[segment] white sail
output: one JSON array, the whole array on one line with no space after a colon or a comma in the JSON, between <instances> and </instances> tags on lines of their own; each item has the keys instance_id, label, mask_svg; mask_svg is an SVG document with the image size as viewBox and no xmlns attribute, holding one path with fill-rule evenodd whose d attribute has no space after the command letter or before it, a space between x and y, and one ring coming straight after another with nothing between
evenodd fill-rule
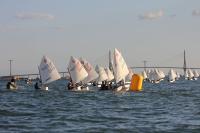
<instances>
[{"instance_id":1,"label":"white sail","mask_svg":"<svg viewBox=\"0 0 200 133\"><path fill-rule=\"evenodd\" d=\"M149 79L151 71L149 68L146 72L147 78L148 79Z\"/></svg>"},{"instance_id":2,"label":"white sail","mask_svg":"<svg viewBox=\"0 0 200 133\"><path fill-rule=\"evenodd\" d=\"M60 79L61 77L52 61L46 56L45 55L42 59L40 64L38 68L39 69L39 73L42 81L42 84L47 84L56 80Z\"/></svg>"},{"instance_id":3,"label":"white sail","mask_svg":"<svg viewBox=\"0 0 200 133\"><path fill-rule=\"evenodd\" d=\"M198 78L199 77L199 73L195 70L193 72L194 74L194 78Z\"/></svg>"},{"instance_id":4,"label":"white sail","mask_svg":"<svg viewBox=\"0 0 200 133\"><path fill-rule=\"evenodd\" d=\"M176 72L177 77L175 78L179 79L181 77L180 73Z\"/></svg>"},{"instance_id":5,"label":"white sail","mask_svg":"<svg viewBox=\"0 0 200 133\"><path fill-rule=\"evenodd\" d=\"M103 67L100 67L98 64L96 67L96 70L99 75L98 80L97 78L97 82L100 82L108 80L108 77Z\"/></svg>"},{"instance_id":6,"label":"white sail","mask_svg":"<svg viewBox=\"0 0 200 133\"><path fill-rule=\"evenodd\" d=\"M153 69L155 70L151 70L151 72L149 74L149 79L150 81L155 83L159 83L162 78L162 77L158 71L157 69Z\"/></svg>"},{"instance_id":7,"label":"white sail","mask_svg":"<svg viewBox=\"0 0 200 133\"><path fill-rule=\"evenodd\" d=\"M191 69L189 69L188 72L189 79L191 79L195 76L194 75Z\"/></svg>"},{"instance_id":8,"label":"white sail","mask_svg":"<svg viewBox=\"0 0 200 133\"><path fill-rule=\"evenodd\" d=\"M97 73L93 67L89 62L84 59L81 58L80 60L81 62L88 74L87 79L86 77L83 81L84 83L88 83L98 78L99 75Z\"/></svg>"},{"instance_id":9,"label":"white sail","mask_svg":"<svg viewBox=\"0 0 200 133\"><path fill-rule=\"evenodd\" d=\"M142 75L144 80L147 79L147 75L145 71L144 71L140 74Z\"/></svg>"},{"instance_id":10,"label":"white sail","mask_svg":"<svg viewBox=\"0 0 200 133\"><path fill-rule=\"evenodd\" d=\"M189 77L189 75L188 70L187 70L184 76L185 76L185 79L188 79Z\"/></svg>"},{"instance_id":11,"label":"white sail","mask_svg":"<svg viewBox=\"0 0 200 133\"><path fill-rule=\"evenodd\" d=\"M129 73L126 77L126 81L131 81L133 74L133 73L132 69L129 69Z\"/></svg>"},{"instance_id":12,"label":"white sail","mask_svg":"<svg viewBox=\"0 0 200 133\"><path fill-rule=\"evenodd\" d=\"M169 77L169 81L175 81L175 80L177 77L176 72L172 69L171 68L168 74Z\"/></svg>"},{"instance_id":13,"label":"white sail","mask_svg":"<svg viewBox=\"0 0 200 133\"><path fill-rule=\"evenodd\" d=\"M111 81L114 79L114 75L113 74L110 70L109 68L105 68L105 71L108 77L109 78L106 80Z\"/></svg>"},{"instance_id":14,"label":"white sail","mask_svg":"<svg viewBox=\"0 0 200 133\"><path fill-rule=\"evenodd\" d=\"M124 60L124 59L119 51L115 48L114 53L114 66L113 64L114 72L114 76L117 83L122 80L126 78L125 77L129 74L129 71L125 61Z\"/></svg>"},{"instance_id":15,"label":"white sail","mask_svg":"<svg viewBox=\"0 0 200 133\"><path fill-rule=\"evenodd\" d=\"M155 76L154 74L155 78L154 76L155 81L157 81L163 78L162 77L162 76L158 70L158 69L153 70L155 71Z\"/></svg>"},{"instance_id":16,"label":"white sail","mask_svg":"<svg viewBox=\"0 0 200 133\"><path fill-rule=\"evenodd\" d=\"M88 75L87 71L85 69L81 63L78 59L71 56L68 67L68 70L70 74L71 78L74 83L78 83L84 80Z\"/></svg>"},{"instance_id":17,"label":"white sail","mask_svg":"<svg viewBox=\"0 0 200 133\"><path fill-rule=\"evenodd\" d=\"M161 77L161 79L164 79L165 77L165 75L163 71L159 69L158 70L158 71Z\"/></svg>"},{"instance_id":18,"label":"white sail","mask_svg":"<svg viewBox=\"0 0 200 133\"><path fill-rule=\"evenodd\" d=\"M148 77L150 81L154 81L155 80L155 76L153 75L155 75L155 71L154 70L150 70L149 73L149 77Z\"/></svg>"}]
</instances>

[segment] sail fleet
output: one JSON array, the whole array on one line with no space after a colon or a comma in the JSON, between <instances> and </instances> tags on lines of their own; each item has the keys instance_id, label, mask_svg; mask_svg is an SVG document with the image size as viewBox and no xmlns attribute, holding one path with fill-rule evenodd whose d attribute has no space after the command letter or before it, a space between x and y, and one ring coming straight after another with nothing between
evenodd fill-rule
<instances>
[{"instance_id":1,"label":"sail fleet","mask_svg":"<svg viewBox=\"0 0 200 133\"><path fill-rule=\"evenodd\" d=\"M83 58L77 58L73 56L70 57L69 63L67 67L67 71L69 74L69 80L67 86L68 90L79 91L89 91L92 86L97 86L101 90L127 91L129 91L131 80L133 76L134 72L130 69L126 63L124 58L119 50L115 48L113 54L109 50L109 67L104 67L98 64L95 69L90 62ZM198 72L195 70L188 69L182 77L178 72L171 68L166 76L163 71L159 69L146 69L140 73L144 80L151 83L159 83L165 79L172 83L178 80L183 77L187 80L197 80L200 76ZM48 90L48 86L50 83L60 79L61 77L59 73L51 59L47 56L43 56L40 64L38 67L40 77L40 81L35 84L36 89Z\"/></svg>"}]
</instances>

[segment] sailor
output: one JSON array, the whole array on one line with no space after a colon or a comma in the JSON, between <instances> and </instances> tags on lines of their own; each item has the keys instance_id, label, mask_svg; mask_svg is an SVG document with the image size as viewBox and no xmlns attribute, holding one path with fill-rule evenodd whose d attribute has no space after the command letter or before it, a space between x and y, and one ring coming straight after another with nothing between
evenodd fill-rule
<instances>
[{"instance_id":1,"label":"sailor","mask_svg":"<svg viewBox=\"0 0 200 133\"><path fill-rule=\"evenodd\" d=\"M11 82L8 82L6 86L7 86L7 89L10 89Z\"/></svg>"},{"instance_id":2,"label":"sailor","mask_svg":"<svg viewBox=\"0 0 200 133\"><path fill-rule=\"evenodd\" d=\"M67 86L69 91L70 90L71 90L75 88L75 86L72 81L73 80L70 80Z\"/></svg>"},{"instance_id":3,"label":"sailor","mask_svg":"<svg viewBox=\"0 0 200 133\"><path fill-rule=\"evenodd\" d=\"M38 84L38 82L36 82L34 86L36 90L41 89Z\"/></svg>"},{"instance_id":4,"label":"sailor","mask_svg":"<svg viewBox=\"0 0 200 133\"><path fill-rule=\"evenodd\" d=\"M108 82L106 81L102 81L101 89L99 90L108 90L109 89Z\"/></svg>"}]
</instances>

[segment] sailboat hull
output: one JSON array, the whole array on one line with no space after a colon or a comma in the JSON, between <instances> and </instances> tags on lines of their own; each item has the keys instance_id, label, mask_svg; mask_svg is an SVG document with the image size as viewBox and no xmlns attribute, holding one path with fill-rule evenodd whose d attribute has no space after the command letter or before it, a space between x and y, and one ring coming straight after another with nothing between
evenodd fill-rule
<instances>
[{"instance_id":1,"label":"sailboat hull","mask_svg":"<svg viewBox=\"0 0 200 133\"><path fill-rule=\"evenodd\" d=\"M114 91L119 92L125 92L129 91L129 87L122 86L120 86L114 89L116 90Z\"/></svg>"},{"instance_id":2,"label":"sailboat hull","mask_svg":"<svg viewBox=\"0 0 200 133\"><path fill-rule=\"evenodd\" d=\"M80 86L76 87L70 90L71 91L89 91L90 90L89 87L85 87Z\"/></svg>"}]
</instances>

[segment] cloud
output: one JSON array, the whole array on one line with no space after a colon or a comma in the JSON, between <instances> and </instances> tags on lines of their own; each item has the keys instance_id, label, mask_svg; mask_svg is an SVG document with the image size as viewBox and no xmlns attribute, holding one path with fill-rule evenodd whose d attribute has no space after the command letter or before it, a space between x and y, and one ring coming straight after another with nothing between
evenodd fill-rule
<instances>
[{"instance_id":1,"label":"cloud","mask_svg":"<svg viewBox=\"0 0 200 133\"><path fill-rule=\"evenodd\" d=\"M200 10L195 9L194 11L193 9L192 15L195 16L200 16Z\"/></svg>"},{"instance_id":2,"label":"cloud","mask_svg":"<svg viewBox=\"0 0 200 133\"><path fill-rule=\"evenodd\" d=\"M17 13L16 16L16 18L24 20L34 19L43 20L51 20L55 19L55 16L51 15L52 14L40 13Z\"/></svg>"},{"instance_id":3,"label":"cloud","mask_svg":"<svg viewBox=\"0 0 200 133\"><path fill-rule=\"evenodd\" d=\"M149 12L142 15L139 15L139 18L145 20L152 20L157 19L163 16L164 14L165 13L161 10L159 11Z\"/></svg>"}]
</instances>

